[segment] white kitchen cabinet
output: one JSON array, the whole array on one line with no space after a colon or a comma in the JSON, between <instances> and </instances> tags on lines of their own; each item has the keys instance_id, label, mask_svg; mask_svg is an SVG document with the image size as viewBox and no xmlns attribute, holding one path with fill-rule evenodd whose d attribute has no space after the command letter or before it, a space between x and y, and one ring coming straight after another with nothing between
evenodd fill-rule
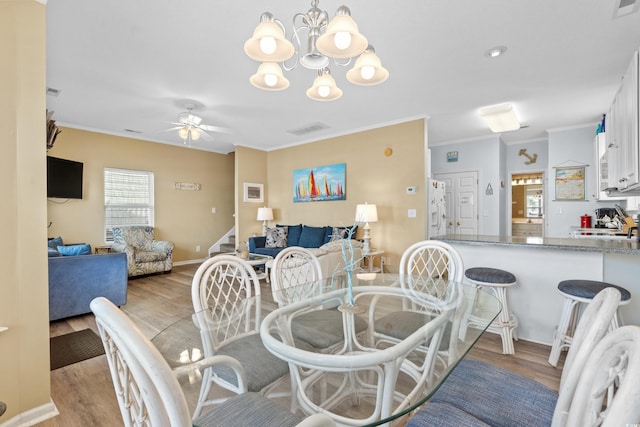
<instances>
[{"instance_id":1,"label":"white kitchen cabinet","mask_svg":"<svg viewBox=\"0 0 640 427\"><path fill-rule=\"evenodd\" d=\"M608 148L608 135L613 134L612 130L607 129L607 132L601 132L595 136L594 141L595 164L597 165L596 178L596 191L593 196L595 200L601 201L616 200L621 200L627 197L616 191L611 192L611 185L609 184L610 176L610 170L609 165L610 161L609 156L613 156L617 155L616 149L612 147ZM607 115L607 120L610 118Z\"/></svg>"},{"instance_id":2,"label":"white kitchen cabinet","mask_svg":"<svg viewBox=\"0 0 640 427\"><path fill-rule=\"evenodd\" d=\"M626 71L607 117L607 153L609 186L617 188L619 192L624 193L629 191L640 190L640 159L639 134L639 83L638 79L639 55L636 51Z\"/></svg>"}]
</instances>

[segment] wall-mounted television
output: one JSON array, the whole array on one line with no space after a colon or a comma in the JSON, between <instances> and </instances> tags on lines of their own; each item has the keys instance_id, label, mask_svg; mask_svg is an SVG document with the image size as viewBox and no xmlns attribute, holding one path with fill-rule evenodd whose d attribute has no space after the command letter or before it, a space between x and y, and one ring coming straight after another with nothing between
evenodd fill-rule
<instances>
[{"instance_id":1,"label":"wall-mounted television","mask_svg":"<svg viewBox=\"0 0 640 427\"><path fill-rule=\"evenodd\" d=\"M47 197L54 198L82 199L83 191L83 163L70 160L47 156Z\"/></svg>"}]
</instances>

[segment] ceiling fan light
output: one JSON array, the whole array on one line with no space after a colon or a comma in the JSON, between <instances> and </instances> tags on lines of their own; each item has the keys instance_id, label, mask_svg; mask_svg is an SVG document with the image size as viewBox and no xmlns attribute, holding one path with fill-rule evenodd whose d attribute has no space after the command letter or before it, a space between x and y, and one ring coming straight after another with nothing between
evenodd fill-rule
<instances>
[{"instance_id":1,"label":"ceiling fan light","mask_svg":"<svg viewBox=\"0 0 640 427\"><path fill-rule=\"evenodd\" d=\"M484 107L479 110L479 114L485 121L492 132L497 133L516 130L522 127L511 104L501 104L493 106Z\"/></svg>"},{"instance_id":2,"label":"ceiling fan light","mask_svg":"<svg viewBox=\"0 0 640 427\"><path fill-rule=\"evenodd\" d=\"M184 127L179 129L178 133L181 139L186 140L188 136L189 130L186 126Z\"/></svg>"},{"instance_id":3,"label":"ceiling fan light","mask_svg":"<svg viewBox=\"0 0 640 427\"><path fill-rule=\"evenodd\" d=\"M200 138L201 134L200 130L196 128L192 128L190 129L191 139L193 141L197 140Z\"/></svg>"},{"instance_id":4,"label":"ceiling fan light","mask_svg":"<svg viewBox=\"0 0 640 427\"><path fill-rule=\"evenodd\" d=\"M329 70L326 68L319 72L319 74L315 79L312 87L307 90L307 96L313 100L324 101L330 101L338 99L342 96L342 90L338 88L335 81L331 75Z\"/></svg>"},{"instance_id":5,"label":"ceiling fan light","mask_svg":"<svg viewBox=\"0 0 640 427\"><path fill-rule=\"evenodd\" d=\"M357 24L350 15L350 10L345 6L341 6L337 11L335 17L330 21L324 34L319 37L316 43L318 50L325 55L335 58L349 58L354 57L364 52L368 45L367 39L359 32Z\"/></svg>"},{"instance_id":6,"label":"ceiling fan light","mask_svg":"<svg viewBox=\"0 0 640 427\"><path fill-rule=\"evenodd\" d=\"M369 46L366 51L362 53L355 63L353 68L347 72L346 78L352 83L358 85L369 86L379 84L387 80L389 76L389 72L381 64L380 60L372 46Z\"/></svg>"},{"instance_id":7,"label":"ceiling fan light","mask_svg":"<svg viewBox=\"0 0 640 427\"><path fill-rule=\"evenodd\" d=\"M256 73L250 77L251 84L260 89L274 91L284 90L289 87L289 81L285 78L279 65L274 62L264 62L259 67Z\"/></svg>"},{"instance_id":8,"label":"ceiling fan light","mask_svg":"<svg viewBox=\"0 0 640 427\"><path fill-rule=\"evenodd\" d=\"M293 55L295 50L293 44L286 38L283 30L270 13L266 12L261 17L261 21L255 29L252 37L245 42L244 47L244 51L250 58L260 62L282 62L288 60Z\"/></svg>"}]
</instances>

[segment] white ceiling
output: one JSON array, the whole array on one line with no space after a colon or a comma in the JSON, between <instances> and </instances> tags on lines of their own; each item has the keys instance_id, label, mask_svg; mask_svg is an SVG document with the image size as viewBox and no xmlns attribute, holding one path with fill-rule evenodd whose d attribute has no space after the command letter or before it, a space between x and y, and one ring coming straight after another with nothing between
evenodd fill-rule
<instances>
[{"instance_id":1,"label":"white ceiling","mask_svg":"<svg viewBox=\"0 0 640 427\"><path fill-rule=\"evenodd\" d=\"M269 10L286 25L289 34L292 15L310 9L310 1L128 0L47 0L47 86L61 91L58 97L47 96L47 108L54 111L53 119L60 125L182 146L176 131L166 132L183 108L185 100L195 101L204 123L229 129L229 133L212 133L213 138L195 141L191 148L226 153L237 145L266 150L293 145L427 116L429 145L492 135L476 112L481 107L511 101L525 128L501 135L506 144L544 138L547 130L598 122L610 103L633 52L640 46L640 12L614 19L617 0L407 0L394 2L378 0L321 0L319 6L333 17L338 6L345 4L391 75L385 83L371 87L354 86L345 80L346 68L331 66L332 73L344 93L338 101L317 103L304 95L316 72L300 68L285 73L292 85L283 92L266 92L253 87L248 81L259 65L244 54L242 45L250 37L262 13ZM321 122L329 128L299 137L286 131ZM505 55L491 60L483 53L498 44L509 47Z\"/></svg>"}]
</instances>

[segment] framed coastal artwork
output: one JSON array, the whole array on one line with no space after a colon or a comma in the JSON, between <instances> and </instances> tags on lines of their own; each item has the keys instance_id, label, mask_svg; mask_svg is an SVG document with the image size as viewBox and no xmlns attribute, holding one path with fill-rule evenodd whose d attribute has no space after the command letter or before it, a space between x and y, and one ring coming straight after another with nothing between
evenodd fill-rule
<instances>
[{"instance_id":1,"label":"framed coastal artwork","mask_svg":"<svg viewBox=\"0 0 640 427\"><path fill-rule=\"evenodd\" d=\"M264 199L264 188L263 184L255 183L244 183L244 202L248 202L263 203Z\"/></svg>"},{"instance_id":2,"label":"framed coastal artwork","mask_svg":"<svg viewBox=\"0 0 640 427\"><path fill-rule=\"evenodd\" d=\"M555 167L555 200L575 201L585 200L586 196L585 183L585 166L572 166L568 167Z\"/></svg>"},{"instance_id":3,"label":"framed coastal artwork","mask_svg":"<svg viewBox=\"0 0 640 427\"><path fill-rule=\"evenodd\" d=\"M293 202L329 201L342 200L346 199L345 181L346 177L346 164L343 163L304 169L293 170Z\"/></svg>"}]
</instances>

